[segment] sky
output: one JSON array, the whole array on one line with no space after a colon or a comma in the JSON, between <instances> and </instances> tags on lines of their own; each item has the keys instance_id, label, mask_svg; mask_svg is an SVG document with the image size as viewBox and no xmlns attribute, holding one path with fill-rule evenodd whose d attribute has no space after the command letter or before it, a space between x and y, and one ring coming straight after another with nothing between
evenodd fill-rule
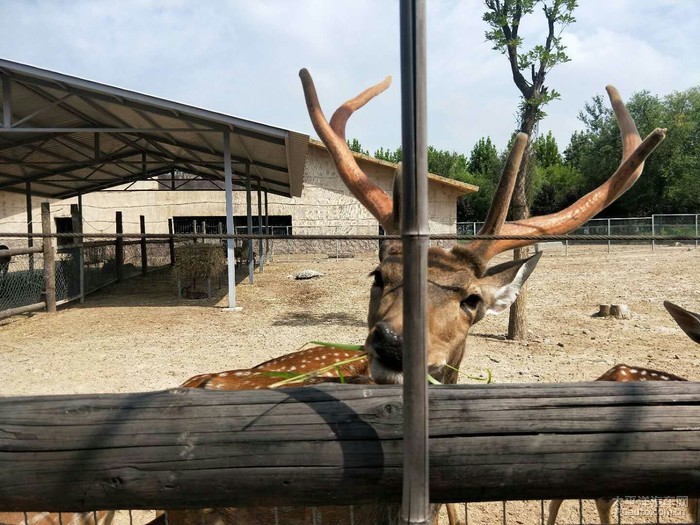
<instances>
[{"instance_id":1,"label":"sky","mask_svg":"<svg viewBox=\"0 0 700 525\"><path fill-rule=\"evenodd\" d=\"M316 136L309 121L298 76L299 68L307 67L315 80L321 103L328 118L338 105L390 74L394 79L391 87L350 118L346 136L358 138L365 149L396 148L400 143L400 82L398 0L0 0L0 57ZM547 117L540 125L541 134L551 130L563 151L573 131L583 128L576 115L593 96L604 93L605 84L614 84L625 98L642 89L661 96L700 84L700 60L696 40L700 24L700 0L579 0L575 23L564 30L563 37L571 61L553 68L545 84L561 93L561 99L546 106ZM428 0L428 140L434 147L468 154L479 138L490 136L499 149L504 147L515 127L519 93L512 80L507 59L486 42L482 0ZM526 47L541 43L546 28L540 10L522 20L521 32Z\"/></svg>"}]
</instances>

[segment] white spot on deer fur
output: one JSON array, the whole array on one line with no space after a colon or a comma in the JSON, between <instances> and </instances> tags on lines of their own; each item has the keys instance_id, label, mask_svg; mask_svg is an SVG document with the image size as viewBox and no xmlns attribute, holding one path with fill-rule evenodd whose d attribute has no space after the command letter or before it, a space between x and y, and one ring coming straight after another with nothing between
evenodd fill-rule
<instances>
[{"instance_id":1,"label":"white spot on deer fur","mask_svg":"<svg viewBox=\"0 0 700 525\"><path fill-rule=\"evenodd\" d=\"M638 370L636 369L630 369L630 372L633 374L637 374L638 372Z\"/></svg>"},{"instance_id":2,"label":"white spot on deer fur","mask_svg":"<svg viewBox=\"0 0 700 525\"><path fill-rule=\"evenodd\" d=\"M624 376L628 375L627 374L627 371L623 368L621 366L620 370L620 374Z\"/></svg>"},{"instance_id":3,"label":"white spot on deer fur","mask_svg":"<svg viewBox=\"0 0 700 525\"><path fill-rule=\"evenodd\" d=\"M658 374L655 372L651 372L651 376L654 377L658 377Z\"/></svg>"},{"instance_id":4,"label":"white spot on deer fur","mask_svg":"<svg viewBox=\"0 0 700 525\"><path fill-rule=\"evenodd\" d=\"M297 368L296 366L293 366L289 368L290 371L294 371L298 369Z\"/></svg>"},{"instance_id":5,"label":"white spot on deer fur","mask_svg":"<svg viewBox=\"0 0 700 525\"><path fill-rule=\"evenodd\" d=\"M643 376L645 376L647 373L647 371L645 370L641 370L640 374Z\"/></svg>"},{"instance_id":6,"label":"white spot on deer fur","mask_svg":"<svg viewBox=\"0 0 700 525\"><path fill-rule=\"evenodd\" d=\"M219 376L220 377L225 377L229 375L228 372L222 372L224 373L220 373Z\"/></svg>"},{"instance_id":7,"label":"white spot on deer fur","mask_svg":"<svg viewBox=\"0 0 700 525\"><path fill-rule=\"evenodd\" d=\"M670 379L668 376L662 375L661 378L662 380L666 380L666 381Z\"/></svg>"},{"instance_id":8,"label":"white spot on deer fur","mask_svg":"<svg viewBox=\"0 0 700 525\"><path fill-rule=\"evenodd\" d=\"M235 376L239 377L243 377L244 376L249 375L249 372L247 371L240 371L235 373Z\"/></svg>"}]
</instances>

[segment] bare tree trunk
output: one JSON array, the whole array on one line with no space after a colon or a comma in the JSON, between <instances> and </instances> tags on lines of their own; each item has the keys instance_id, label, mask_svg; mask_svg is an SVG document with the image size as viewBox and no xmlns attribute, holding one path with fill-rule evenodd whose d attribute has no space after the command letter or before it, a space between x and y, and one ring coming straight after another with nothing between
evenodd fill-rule
<instances>
[{"instance_id":1,"label":"bare tree trunk","mask_svg":"<svg viewBox=\"0 0 700 525\"><path fill-rule=\"evenodd\" d=\"M520 166L511 204L511 221L529 218L530 212L527 196L528 180L528 166L530 154L530 143L523 153L523 158ZM527 295L527 283L521 289L518 299L513 304L510 309L507 338L513 340L525 340L527 335L526 299ZM528 106L523 115L521 130L531 138L536 121L536 109L532 106ZM529 257L529 247L514 249L514 261Z\"/></svg>"}]
</instances>

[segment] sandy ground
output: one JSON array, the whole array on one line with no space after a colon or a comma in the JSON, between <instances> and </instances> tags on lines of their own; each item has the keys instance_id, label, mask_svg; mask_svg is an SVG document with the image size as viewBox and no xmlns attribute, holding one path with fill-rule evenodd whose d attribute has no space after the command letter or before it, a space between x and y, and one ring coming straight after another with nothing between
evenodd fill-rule
<instances>
[{"instance_id":1,"label":"sandy ground","mask_svg":"<svg viewBox=\"0 0 700 525\"><path fill-rule=\"evenodd\" d=\"M237 301L244 308L240 313L222 310L228 301L222 288L212 300L178 300L167 273L155 273L110 287L87 297L85 303L62 308L57 315L38 314L16 317L0 323L0 372L8 379L0 387L2 396L70 393L129 392L170 388L199 373L247 367L299 348L311 339L361 344L366 336L366 310L371 279L366 276L376 265L375 256L336 260L323 257L300 260L278 259L255 277L255 285L244 281L237 288ZM584 247L567 257L560 251L545 254L529 282L529 341L513 342L503 340L508 316L489 317L471 329L462 369L472 375L490 369L496 382L557 382L593 379L617 362L665 370L700 381L700 347L687 339L661 305L665 298L693 311L700 311L700 250L683 247L613 247L612 254L596 247ZM634 316L629 320L591 318L601 303L628 303ZM501 504L491 507L470 505L470 523L501 523ZM510 523L539 523L539 501L531 512L510 502L506 509ZM297 282L290 276L307 267L324 273L323 278ZM566 512L567 519L578 524L578 503Z\"/></svg>"}]
</instances>

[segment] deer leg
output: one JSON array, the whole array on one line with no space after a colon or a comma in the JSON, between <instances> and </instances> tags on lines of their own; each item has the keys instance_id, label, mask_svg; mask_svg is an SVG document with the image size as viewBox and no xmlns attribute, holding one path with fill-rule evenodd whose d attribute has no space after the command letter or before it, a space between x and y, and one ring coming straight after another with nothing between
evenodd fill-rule
<instances>
[{"instance_id":1,"label":"deer leg","mask_svg":"<svg viewBox=\"0 0 700 525\"><path fill-rule=\"evenodd\" d=\"M457 504L448 503L446 506L446 513L447 511L449 525L465 525L465 522L460 520L458 510Z\"/></svg>"},{"instance_id":2,"label":"deer leg","mask_svg":"<svg viewBox=\"0 0 700 525\"><path fill-rule=\"evenodd\" d=\"M595 500L597 510L599 515L600 521L602 525L607 525L612 524L611 509L613 504L615 500L607 498L600 498Z\"/></svg>"},{"instance_id":3,"label":"deer leg","mask_svg":"<svg viewBox=\"0 0 700 525\"><path fill-rule=\"evenodd\" d=\"M696 498L688 498L687 504L688 508L688 513L691 518L691 523L696 524L700 523L699 518L700 518L699 513L699 503L698 505L699 500Z\"/></svg>"},{"instance_id":4,"label":"deer leg","mask_svg":"<svg viewBox=\"0 0 700 525\"><path fill-rule=\"evenodd\" d=\"M549 504L548 510L548 514L547 525L555 525L557 516L560 508L564 500L551 500Z\"/></svg>"}]
</instances>

